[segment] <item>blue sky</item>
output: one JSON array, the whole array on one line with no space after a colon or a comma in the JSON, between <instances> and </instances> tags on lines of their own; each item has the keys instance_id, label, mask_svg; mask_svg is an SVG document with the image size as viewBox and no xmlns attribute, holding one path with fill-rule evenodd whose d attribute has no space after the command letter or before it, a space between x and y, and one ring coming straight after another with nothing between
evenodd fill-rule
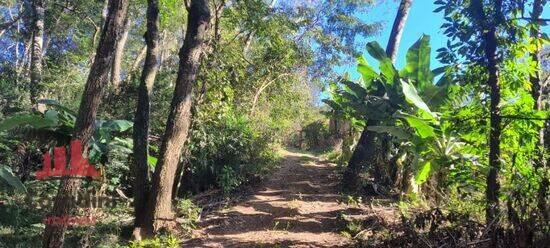
<instances>
[{"instance_id":1,"label":"blue sky","mask_svg":"<svg viewBox=\"0 0 550 248\"><path fill-rule=\"evenodd\" d=\"M431 69L442 66L436 58L436 49L446 46L447 38L442 32L440 27L444 22L443 13L434 13L433 11L436 7L433 0L415 0L412 5L404 31L398 52L398 56L396 62L396 66L399 70L405 64L406 50L423 34L430 35L431 55ZM377 41L385 49L397 10L398 5L400 1L396 0L377 0L375 5L369 12L360 14L359 17L368 23L375 22L383 22L383 27L378 35L371 37L366 37L366 42ZM334 69L342 74L347 72L354 79L358 79L359 75L356 71L355 63L350 65L338 66ZM550 9L546 5L542 18L550 18ZM375 66L378 64L368 56L364 50L365 57L369 63ZM550 25L546 25L542 30L547 33L550 31Z\"/></svg>"},{"instance_id":2,"label":"blue sky","mask_svg":"<svg viewBox=\"0 0 550 248\"><path fill-rule=\"evenodd\" d=\"M413 2L398 51L398 56L396 62L397 68L401 68L405 63L406 50L423 34L431 35L430 43L432 48L432 52L431 68L438 68L441 64L435 58L437 49L445 46L446 38L440 30L440 27L444 22L442 13L434 13L435 6L431 0L417 0ZM377 41L381 46L385 48L391 31L392 24L396 14L399 1L387 0L382 3L378 3L367 13L358 16L366 22L374 22L379 21L383 23L383 27L378 35L366 38L366 42ZM355 64L336 67L337 71L343 73L348 72L353 79L359 78ZM368 55L364 55L368 62L374 65L377 65Z\"/></svg>"}]
</instances>

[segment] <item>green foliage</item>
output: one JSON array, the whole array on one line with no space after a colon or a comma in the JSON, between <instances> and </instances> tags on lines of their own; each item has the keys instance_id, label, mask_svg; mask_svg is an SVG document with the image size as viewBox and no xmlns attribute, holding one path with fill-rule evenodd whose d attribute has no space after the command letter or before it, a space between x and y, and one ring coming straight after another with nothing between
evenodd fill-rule
<instances>
[{"instance_id":1,"label":"green foliage","mask_svg":"<svg viewBox=\"0 0 550 248\"><path fill-rule=\"evenodd\" d=\"M413 81L417 87L421 88L425 88L427 85L431 85L433 80L434 76L430 68L430 58L431 48L429 45L430 36L424 35L416 42L413 45L408 51L406 57L407 62L405 66L400 73L400 75Z\"/></svg>"},{"instance_id":2,"label":"green foliage","mask_svg":"<svg viewBox=\"0 0 550 248\"><path fill-rule=\"evenodd\" d=\"M34 128L45 128L52 127L57 125L56 115L57 114L50 112L43 116L31 114L26 114L14 116L4 120L0 124L0 131L5 131L14 128L28 125Z\"/></svg>"},{"instance_id":3,"label":"green foliage","mask_svg":"<svg viewBox=\"0 0 550 248\"><path fill-rule=\"evenodd\" d=\"M26 193L27 191L26 187L24 185L18 177L14 175L10 167L0 165L0 178L6 183L14 189L16 193Z\"/></svg>"},{"instance_id":4,"label":"green foliage","mask_svg":"<svg viewBox=\"0 0 550 248\"><path fill-rule=\"evenodd\" d=\"M190 156L188 158L189 169L192 177L184 180L190 180L188 190L194 192L214 187L221 188L223 192L228 193L244 183L254 179L263 177L270 169L274 161L274 154L270 147L269 141L264 139L262 134L255 131L252 124L246 117L228 114L214 118L208 116L202 116L195 119L188 147Z\"/></svg>"},{"instance_id":5,"label":"green foliage","mask_svg":"<svg viewBox=\"0 0 550 248\"><path fill-rule=\"evenodd\" d=\"M412 85L402 80L401 83L403 93L408 103L412 104L420 110L422 111L422 117L424 117L424 113L430 115L426 117L430 118L435 119L435 114L431 112L429 108L419 95L415 87Z\"/></svg>"},{"instance_id":6,"label":"green foliage","mask_svg":"<svg viewBox=\"0 0 550 248\"><path fill-rule=\"evenodd\" d=\"M178 217L182 218L183 222L179 225L183 228L187 233L196 228L196 223L200 220L201 214L202 209L193 203L193 201L189 199L179 199L176 205L176 210L178 214Z\"/></svg>"},{"instance_id":7,"label":"green foliage","mask_svg":"<svg viewBox=\"0 0 550 248\"><path fill-rule=\"evenodd\" d=\"M113 159L117 154L119 158L125 159L132 151L132 144L131 140L117 137L131 130L133 123L125 120L99 120L96 124L91 142L89 144L90 147L88 155L89 159L92 164L105 164L109 163L113 166L108 166L106 172L109 179L109 189L112 190L117 186L121 184L123 179L128 173L128 166L124 164L120 164L117 159ZM52 141L56 144L67 145L70 139L75 120L75 112L53 100L41 100L40 102L53 108L48 110L43 114L36 113L26 114L20 114L0 121L0 132L7 132L9 131L26 134L30 131L36 133L45 132L48 136L41 135L37 137L39 141L48 144ZM18 191L26 191L20 180L11 173L11 168L2 166L2 170L1 177L5 180Z\"/></svg>"},{"instance_id":8,"label":"green foliage","mask_svg":"<svg viewBox=\"0 0 550 248\"><path fill-rule=\"evenodd\" d=\"M432 170L431 161L428 161L424 163L418 171L415 177L415 180L417 184L421 184L425 182L428 178L431 171Z\"/></svg>"},{"instance_id":9,"label":"green foliage","mask_svg":"<svg viewBox=\"0 0 550 248\"><path fill-rule=\"evenodd\" d=\"M331 135L328 124L325 120L319 120L306 125L302 129L300 133L297 133L297 137L294 139L299 139L294 143L300 148L308 150L322 150L326 149L330 147L330 141Z\"/></svg>"},{"instance_id":10,"label":"green foliage","mask_svg":"<svg viewBox=\"0 0 550 248\"><path fill-rule=\"evenodd\" d=\"M434 76L430 69L430 49L428 36L422 36L409 50L407 54L407 64L401 72L397 72L381 47L376 42L372 42L367 45L367 50L371 56L379 61L379 75L375 75L373 70L361 57L358 62L358 71L362 74L363 86L345 80L341 81L345 87L333 86L331 93L331 100L324 101L341 115L349 118L356 119L358 123L364 123L369 119L378 120L387 125L373 126L367 126L367 130L391 135L401 151L401 156L408 154L412 157L410 165L415 172L415 181L420 184L426 181L434 168L435 161L446 161L445 166L456 163L456 159L445 160L450 154L441 153L436 149L432 149L445 140L447 135L441 125L439 116L433 112L423 98L445 98L446 86L438 86L433 83ZM382 98L385 93L390 99ZM455 143L457 150L459 145Z\"/></svg>"},{"instance_id":11,"label":"green foliage","mask_svg":"<svg viewBox=\"0 0 550 248\"><path fill-rule=\"evenodd\" d=\"M180 243L179 238L173 235L166 235L164 236L157 237L150 239L148 239L140 241L132 241L128 247L129 248L176 248L180 247Z\"/></svg>"}]
</instances>

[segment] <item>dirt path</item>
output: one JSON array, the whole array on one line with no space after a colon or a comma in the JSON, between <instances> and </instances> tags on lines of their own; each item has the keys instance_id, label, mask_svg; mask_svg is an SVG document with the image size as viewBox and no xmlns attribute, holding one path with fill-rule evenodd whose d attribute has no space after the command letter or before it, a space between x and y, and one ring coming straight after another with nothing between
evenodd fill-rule
<instances>
[{"instance_id":1,"label":"dirt path","mask_svg":"<svg viewBox=\"0 0 550 248\"><path fill-rule=\"evenodd\" d=\"M338 179L336 178L335 167L310 155L290 152L285 152L282 166L269 180L259 187L252 195L242 202L230 208L215 212L205 217L199 224L198 237L185 243L181 247L349 247L351 241L339 234L343 224L340 216L348 210L347 204L339 204L341 197L337 192Z\"/></svg>"}]
</instances>

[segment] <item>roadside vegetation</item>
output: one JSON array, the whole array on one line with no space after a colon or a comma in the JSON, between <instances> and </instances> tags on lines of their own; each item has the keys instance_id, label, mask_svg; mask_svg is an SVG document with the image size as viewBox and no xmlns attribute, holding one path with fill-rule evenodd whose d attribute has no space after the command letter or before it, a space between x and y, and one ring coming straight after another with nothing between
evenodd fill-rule
<instances>
[{"instance_id":1,"label":"roadside vegetation","mask_svg":"<svg viewBox=\"0 0 550 248\"><path fill-rule=\"evenodd\" d=\"M300 210L309 208L307 194L328 199L337 212L328 214L335 222L322 226L339 235L331 244L365 247L544 247L550 239L549 181L550 133L550 54L547 21L544 15L547 0L506 0L434 1L435 11L444 17L440 30L447 40L446 47L433 47L427 34L419 37L411 47L399 46L407 23L413 0L400 0L392 23L371 22L361 16L382 1L172 0L103 0L99 1L11 0L0 1L0 247L178 247L195 238L206 217L247 201L248 195L261 195L261 185L272 185L282 192L299 180L298 176L323 176L297 188L298 199L284 195L290 217L305 216ZM35 173L44 167L44 154L55 153L75 140L83 142L82 154L102 173L100 178L57 177L39 181ZM94 223L87 225L56 224L43 221L46 216L93 216ZM284 213L272 213L273 226L290 233L301 224L275 220L276 214L287 217ZM375 40L381 30L391 30L387 45ZM316 182L338 186L323 187L323 192L308 192ZM342 74L337 67L354 67L356 73ZM77 196L84 194L90 198L85 209ZM277 181L286 177L295 179L287 185ZM399 52L407 55L397 64Z\"/></svg>"}]
</instances>

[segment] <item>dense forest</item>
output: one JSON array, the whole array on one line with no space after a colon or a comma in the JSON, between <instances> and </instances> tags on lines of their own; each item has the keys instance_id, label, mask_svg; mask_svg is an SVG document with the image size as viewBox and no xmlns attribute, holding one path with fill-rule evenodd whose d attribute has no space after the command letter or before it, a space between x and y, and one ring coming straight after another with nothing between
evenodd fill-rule
<instances>
[{"instance_id":1,"label":"dense forest","mask_svg":"<svg viewBox=\"0 0 550 248\"><path fill-rule=\"evenodd\" d=\"M550 50L548 4L547 0L428 0L441 19L435 20L444 46L434 45L430 36L404 37L404 30L421 28L410 22L413 5L426 3L419 0L134 0L0 0L0 247L436 247L549 247L550 243ZM389 23L369 17L381 6L391 6ZM409 47L401 45L406 37L417 41ZM387 42L378 36L386 30Z\"/></svg>"}]
</instances>

